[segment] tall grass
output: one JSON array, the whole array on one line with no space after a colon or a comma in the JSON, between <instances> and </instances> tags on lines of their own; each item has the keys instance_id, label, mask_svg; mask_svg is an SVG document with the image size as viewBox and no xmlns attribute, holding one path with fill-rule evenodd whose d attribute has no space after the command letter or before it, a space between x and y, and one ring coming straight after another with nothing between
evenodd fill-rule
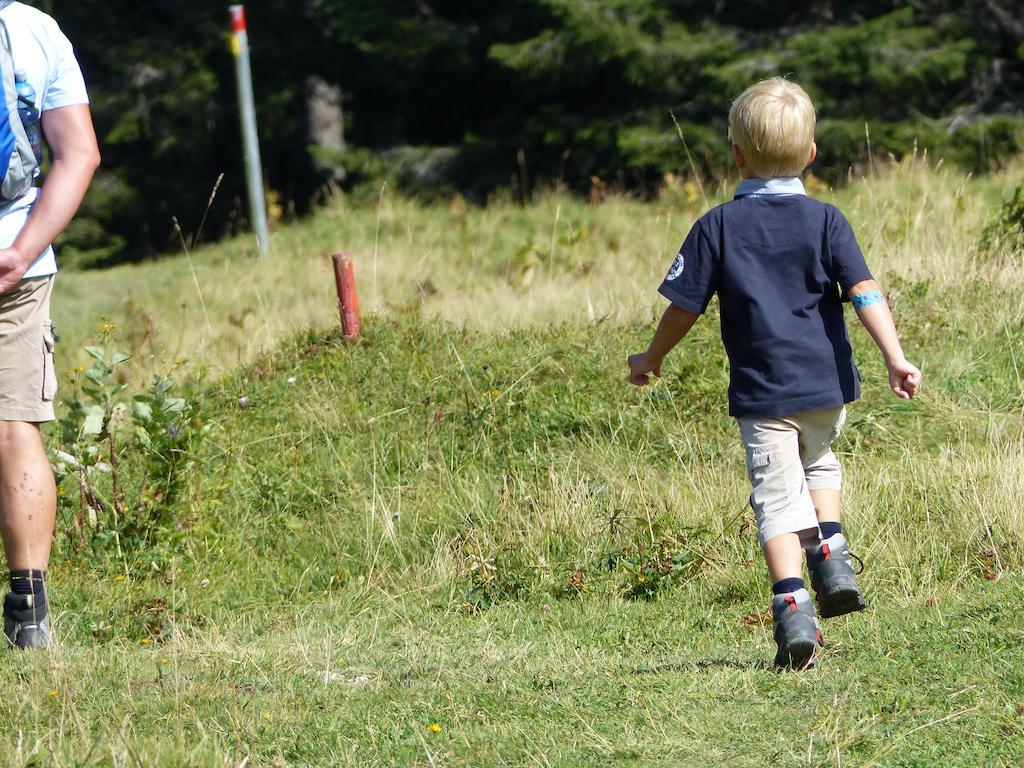
<instances>
[{"instance_id":1,"label":"tall grass","mask_svg":"<svg viewBox=\"0 0 1024 768\"><path fill-rule=\"evenodd\" d=\"M97 272L65 272L57 283L54 314L66 343L61 357L70 363L103 315L117 321L142 370L162 369L178 358L224 371L304 328L335 324L338 314L328 255L342 249L354 252L364 312L422 313L460 326L495 331L565 322L628 321L650 318L661 300L653 290L693 221L703 210L702 200L680 188L670 188L660 203L650 205L617 196L592 207L577 199L550 193L525 208L504 202L477 209L457 199L446 207L424 207L382 191L377 207L352 207L340 196L309 222L283 226L273 235L273 255L259 260L247 238L205 248L190 255ZM810 192L839 205L850 219L872 266L880 273L945 288L981 279L1011 291L1022 279L1014 264L978 259L977 236L1019 174L1019 163L1000 174L976 179L913 154L900 164L879 169L875 176L855 180L835 194L810 179ZM723 182L710 190L711 204L727 200L732 187Z\"/></svg>"},{"instance_id":2,"label":"tall grass","mask_svg":"<svg viewBox=\"0 0 1024 768\"><path fill-rule=\"evenodd\" d=\"M653 291L700 207L682 186L652 205L616 198L594 206L551 193L528 207L423 207L382 194L379 207L353 208L341 198L310 222L280 229L267 261L232 242L164 262L60 276L55 309L67 365L104 314L137 354L134 382L182 357L217 372L205 392L203 418L214 424L176 525L114 565L102 545L77 553L60 533L52 583L59 643L52 653L0 665L0 762L11 764L147 765L570 766L603 765L1014 765L1024 749L1021 575L1024 571L1022 279L1008 255L979 252L977 235L1016 179L1012 172L971 180L918 156L835 192L817 191L844 209L891 298L908 354L925 369L925 389L912 404L891 398L871 339L856 329L853 342L866 385L838 447L845 471L844 520L855 549L866 562L867 613L825 624L829 645L818 669L803 675L774 675L764 569L751 523L741 447L725 408L726 367L713 311L666 363L664 379L644 391L625 386L625 354L645 344L662 301ZM367 319L365 339L353 347L325 328L337 324L328 254L343 247L355 250Z\"/></svg>"}]
</instances>

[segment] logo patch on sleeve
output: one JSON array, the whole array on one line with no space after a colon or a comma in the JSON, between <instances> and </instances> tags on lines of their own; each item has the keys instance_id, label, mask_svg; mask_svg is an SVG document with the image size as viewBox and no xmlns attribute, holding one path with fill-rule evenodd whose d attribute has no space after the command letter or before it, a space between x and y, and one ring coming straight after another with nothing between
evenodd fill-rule
<instances>
[{"instance_id":1,"label":"logo patch on sleeve","mask_svg":"<svg viewBox=\"0 0 1024 768\"><path fill-rule=\"evenodd\" d=\"M684 272L684 258L681 252L676 257L670 269L666 278L667 281L672 281L678 278Z\"/></svg>"}]
</instances>

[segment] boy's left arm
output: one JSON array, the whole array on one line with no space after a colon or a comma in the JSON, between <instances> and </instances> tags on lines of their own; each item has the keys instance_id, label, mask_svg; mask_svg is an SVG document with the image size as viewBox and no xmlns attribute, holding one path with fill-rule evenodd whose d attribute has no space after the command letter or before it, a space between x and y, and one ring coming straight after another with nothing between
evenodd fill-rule
<instances>
[{"instance_id":1,"label":"boy's left arm","mask_svg":"<svg viewBox=\"0 0 1024 768\"><path fill-rule=\"evenodd\" d=\"M664 313L647 351L629 356L628 363L630 369L629 382L637 386L645 386L651 382L648 374L652 373L660 378L663 359L687 334L700 316L671 303Z\"/></svg>"},{"instance_id":2,"label":"boy's left arm","mask_svg":"<svg viewBox=\"0 0 1024 768\"><path fill-rule=\"evenodd\" d=\"M922 379L921 371L906 360L898 336L888 304L874 279L860 281L852 286L848 294L863 325L875 341L883 355L888 371L890 386L895 395L903 399L912 399L916 394Z\"/></svg>"}]
</instances>

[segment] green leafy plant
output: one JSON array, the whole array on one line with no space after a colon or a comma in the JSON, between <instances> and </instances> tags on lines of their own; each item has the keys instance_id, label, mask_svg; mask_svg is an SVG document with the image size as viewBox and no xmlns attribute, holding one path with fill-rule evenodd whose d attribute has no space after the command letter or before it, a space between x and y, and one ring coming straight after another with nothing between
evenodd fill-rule
<instances>
[{"instance_id":1,"label":"green leafy plant","mask_svg":"<svg viewBox=\"0 0 1024 768\"><path fill-rule=\"evenodd\" d=\"M990 255L1003 253L1015 258L1024 255L1024 184L1017 187L1013 195L1005 201L1000 211L987 225L982 233L981 244L983 250Z\"/></svg>"},{"instance_id":2,"label":"green leafy plant","mask_svg":"<svg viewBox=\"0 0 1024 768\"><path fill-rule=\"evenodd\" d=\"M687 543L685 534L664 536L655 542L624 548L606 557L606 563L611 567L624 573L626 578L622 590L625 597L631 600L650 600L692 574L702 561L700 555Z\"/></svg>"},{"instance_id":3,"label":"green leafy plant","mask_svg":"<svg viewBox=\"0 0 1024 768\"><path fill-rule=\"evenodd\" d=\"M70 377L73 391L59 420L60 444L57 455L56 469L59 491L74 549L105 550L111 544L121 558L126 548L137 548L154 542L162 530L187 528L187 519L180 506L202 443L213 426L200 415L202 404L199 399L178 396L173 378L157 376L149 389L130 398L125 394L129 385L120 380L117 369L131 358L128 354L111 349L113 325L108 323L100 330L100 344L84 348L93 361L88 369L78 367Z\"/></svg>"},{"instance_id":4,"label":"green leafy plant","mask_svg":"<svg viewBox=\"0 0 1024 768\"><path fill-rule=\"evenodd\" d=\"M500 603L516 600L524 594L530 583L530 570L521 547L509 543L490 555L479 553L469 559L468 566L469 586L465 594L463 609L473 614L486 610Z\"/></svg>"},{"instance_id":5,"label":"green leafy plant","mask_svg":"<svg viewBox=\"0 0 1024 768\"><path fill-rule=\"evenodd\" d=\"M177 509L187 487L191 470L197 465L200 447L214 425L201 415L201 400L176 396L176 386L173 378L157 376L147 391L134 397L131 410L134 433L134 447L144 473L139 495L140 513L149 525L165 525L172 522L183 528L186 521Z\"/></svg>"}]
</instances>

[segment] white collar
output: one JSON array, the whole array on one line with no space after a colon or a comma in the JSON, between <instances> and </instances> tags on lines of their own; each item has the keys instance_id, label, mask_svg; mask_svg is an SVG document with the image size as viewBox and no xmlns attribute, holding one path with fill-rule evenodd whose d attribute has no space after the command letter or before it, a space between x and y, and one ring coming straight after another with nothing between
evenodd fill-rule
<instances>
[{"instance_id":1,"label":"white collar","mask_svg":"<svg viewBox=\"0 0 1024 768\"><path fill-rule=\"evenodd\" d=\"M777 177L775 178L750 178L742 180L734 194L734 198L753 196L796 195L807 195L799 177Z\"/></svg>"}]
</instances>

